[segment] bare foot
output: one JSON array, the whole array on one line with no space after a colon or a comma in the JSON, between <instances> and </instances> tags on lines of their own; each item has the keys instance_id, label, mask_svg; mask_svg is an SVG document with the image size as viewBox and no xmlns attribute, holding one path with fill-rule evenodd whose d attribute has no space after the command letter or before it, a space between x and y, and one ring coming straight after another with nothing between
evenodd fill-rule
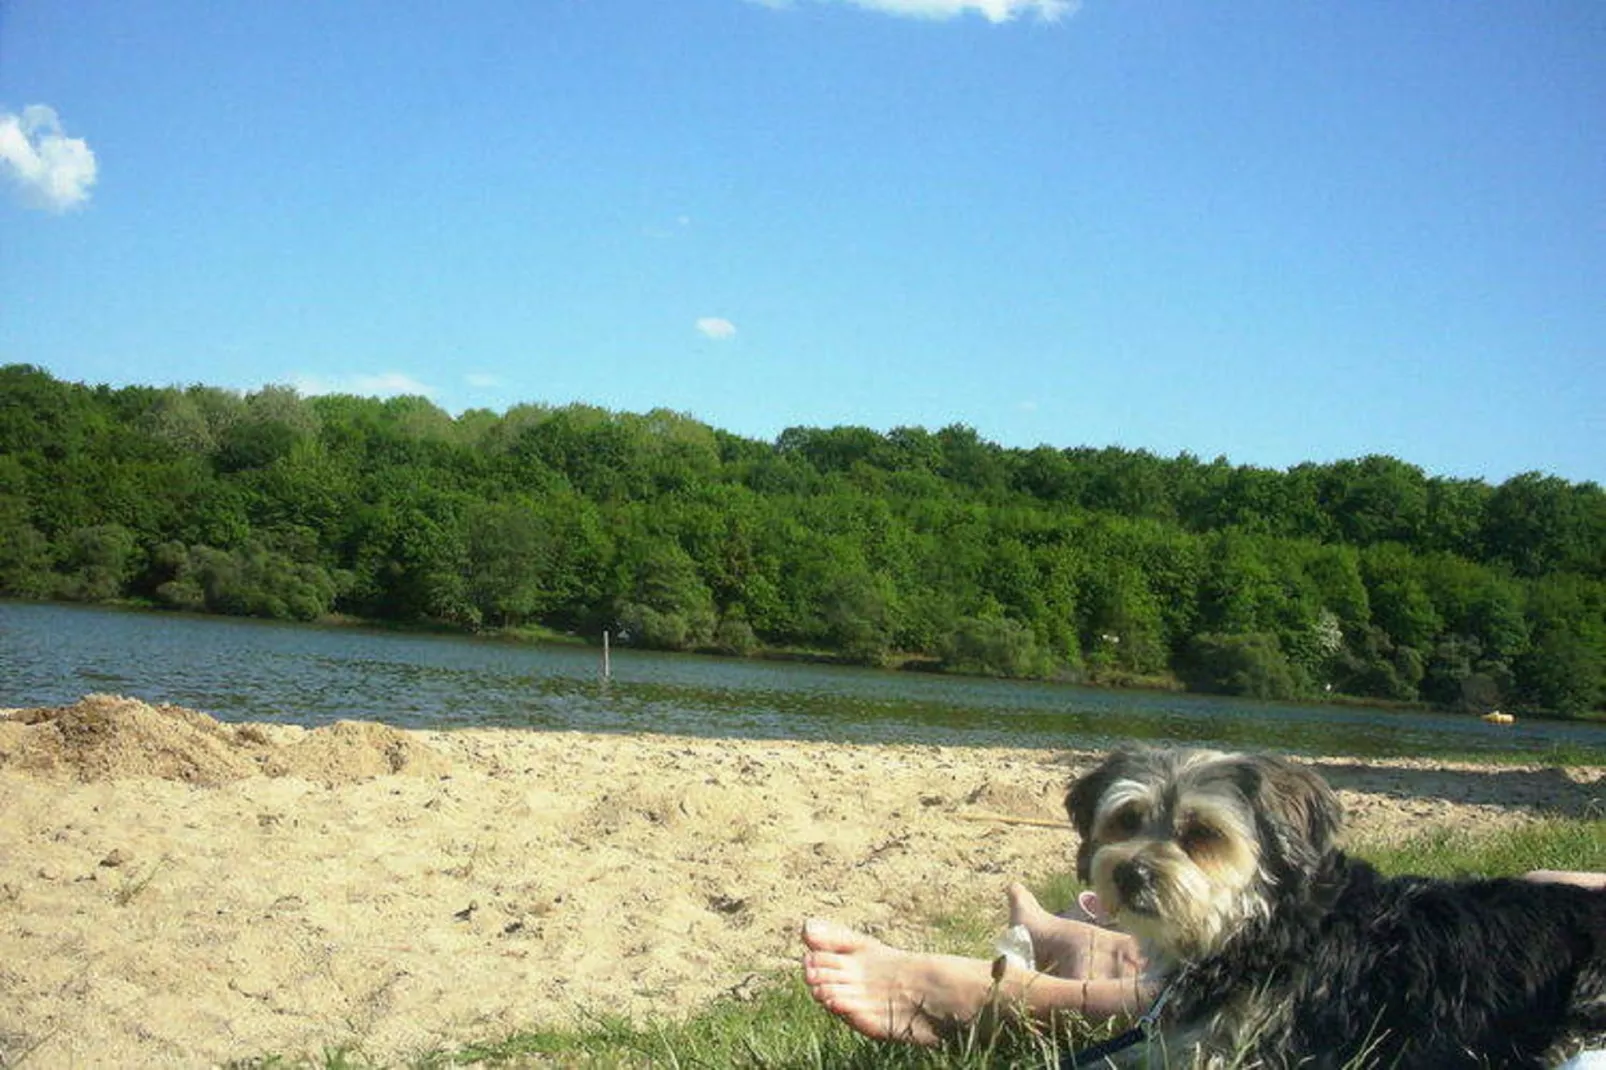
<instances>
[{"instance_id":1,"label":"bare foot","mask_svg":"<svg viewBox=\"0 0 1606 1070\"><path fill-rule=\"evenodd\" d=\"M1045 909L1024 885L1012 882L1006 890L1010 925L1023 925L1032 936L1036 969L1056 977L1094 980L1138 977L1142 974L1143 964L1135 943L1130 937L1088 922L1058 916Z\"/></svg>"},{"instance_id":2,"label":"bare foot","mask_svg":"<svg viewBox=\"0 0 1606 1070\"><path fill-rule=\"evenodd\" d=\"M868 935L829 921L812 919L804 924L804 977L815 1000L859 1032L871 1038L907 1041L928 1046L937 1044L958 1026L976 1019L987 1007L994 988L989 961L895 949Z\"/></svg>"},{"instance_id":3,"label":"bare foot","mask_svg":"<svg viewBox=\"0 0 1606 1070\"><path fill-rule=\"evenodd\" d=\"M1523 875L1530 881L1570 884L1584 888L1606 890L1606 874L1586 871L1534 870Z\"/></svg>"}]
</instances>

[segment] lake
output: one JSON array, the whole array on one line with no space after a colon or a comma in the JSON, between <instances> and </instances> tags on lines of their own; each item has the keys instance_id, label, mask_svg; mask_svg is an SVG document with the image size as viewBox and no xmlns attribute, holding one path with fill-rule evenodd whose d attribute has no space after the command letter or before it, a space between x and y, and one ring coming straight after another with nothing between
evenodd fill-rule
<instances>
[{"instance_id":1,"label":"lake","mask_svg":"<svg viewBox=\"0 0 1606 1070\"><path fill-rule=\"evenodd\" d=\"M1489 725L1467 715L1253 701L1171 693L1099 690L1052 683L993 680L796 663L661 654L614 647L611 679L601 680L601 648L531 645L483 639L75 606L0 601L0 707L61 705L97 691L192 707L229 721L257 720L314 726L340 719L374 720L404 727L502 726L538 730L669 733L701 736L1038 747L1103 747L1131 739L1358 755L1531 754L1539 758L1556 745L1590 750L1589 759L1606 765L1606 725L1525 719L1512 726Z\"/></svg>"}]
</instances>

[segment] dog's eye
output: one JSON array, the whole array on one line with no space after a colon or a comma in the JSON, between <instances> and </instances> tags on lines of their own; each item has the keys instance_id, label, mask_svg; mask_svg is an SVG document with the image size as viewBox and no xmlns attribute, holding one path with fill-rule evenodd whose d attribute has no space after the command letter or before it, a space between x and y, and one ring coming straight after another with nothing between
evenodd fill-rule
<instances>
[{"instance_id":1,"label":"dog's eye","mask_svg":"<svg viewBox=\"0 0 1606 1070\"><path fill-rule=\"evenodd\" d=\"M1107 836L1114 839L1125 839L1134 835L1141 829L1141 818L1137 811L1131 808L1126 808L1112 815L1106 824L1105 831Z\"/></svg>"},{"instance_id":2,"label":"dog's eye","mask_svg":"<svg viewBox=\"0 0 1606 1070\"><path fill-rule=\"evenodd\" d=\"M1184 851L1191 854L1208 849L1221 840L1221 834L1213 827L1201 824L1190 824L1183 829L1179 838L1179 842Z\"/></svg>"}]
</instances>

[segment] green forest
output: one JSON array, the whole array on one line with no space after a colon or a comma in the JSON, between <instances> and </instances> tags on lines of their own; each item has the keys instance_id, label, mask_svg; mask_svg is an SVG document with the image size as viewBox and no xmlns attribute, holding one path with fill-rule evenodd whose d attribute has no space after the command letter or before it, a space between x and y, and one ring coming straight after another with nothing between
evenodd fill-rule
<instances>
[{"instance_id":1,"label":"green forest","mask_svg":"<svg viewBox=\"0 0 1606 1070\"><path fill-rule=\"evenodd\" d=\"M0 595L18 598L142 604L179 610L309 620L330 616L463 629L545 629L669 650L807 654L869 665L1191 689L1270 698L1345 695L1480 711L1497 707L1581 714L1606 703L1606 492L1536 472L1500 483L1437 477L1387 455L1271 470L1121 448L1001 448L962 424L939 429L789 428L772 442L741 438L672 411L626 414L579 404L468 411L455 418L423 398L304 397L284 386L243 394L213 387L94 386L62 381L31 365L0 366Z\"/></svg>"}]
</instances>

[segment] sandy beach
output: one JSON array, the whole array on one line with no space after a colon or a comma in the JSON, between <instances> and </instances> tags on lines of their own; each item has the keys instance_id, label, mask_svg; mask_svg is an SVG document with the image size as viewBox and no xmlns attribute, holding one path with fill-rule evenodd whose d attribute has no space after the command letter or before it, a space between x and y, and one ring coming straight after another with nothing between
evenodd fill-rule
<instances>
[{"instance_id":1,"label":"sandy beach","mask_svg":"<svg viewBox=\"0 0 1606 1070\"><path fill-rule=\"evenodd\" d=\"M738 996L796 959L799 921L817 913L867 927L892 940L919 944L923 919L950 905L1001 911L1004 884L1066 870L1075 845L1060 804L1067 781L1098 757L1085 752L830 744L490 730L419 732L351 722L320 729L222 724L201 713L96 695L64 709L5 711L0 722L0 1066L204 1065L275 1053L291 1056L345 1043L383 1061L502 1036L533 1024L573 1024L596 1010L676 1018L726 994ZM1443 825L1488 827L1523 822L1543 813L1582 814L1606 798L1606 770L1333 760L1318 761L1350 811L1350 838L1391 839Z\"/></svg>"}]
</instances>

